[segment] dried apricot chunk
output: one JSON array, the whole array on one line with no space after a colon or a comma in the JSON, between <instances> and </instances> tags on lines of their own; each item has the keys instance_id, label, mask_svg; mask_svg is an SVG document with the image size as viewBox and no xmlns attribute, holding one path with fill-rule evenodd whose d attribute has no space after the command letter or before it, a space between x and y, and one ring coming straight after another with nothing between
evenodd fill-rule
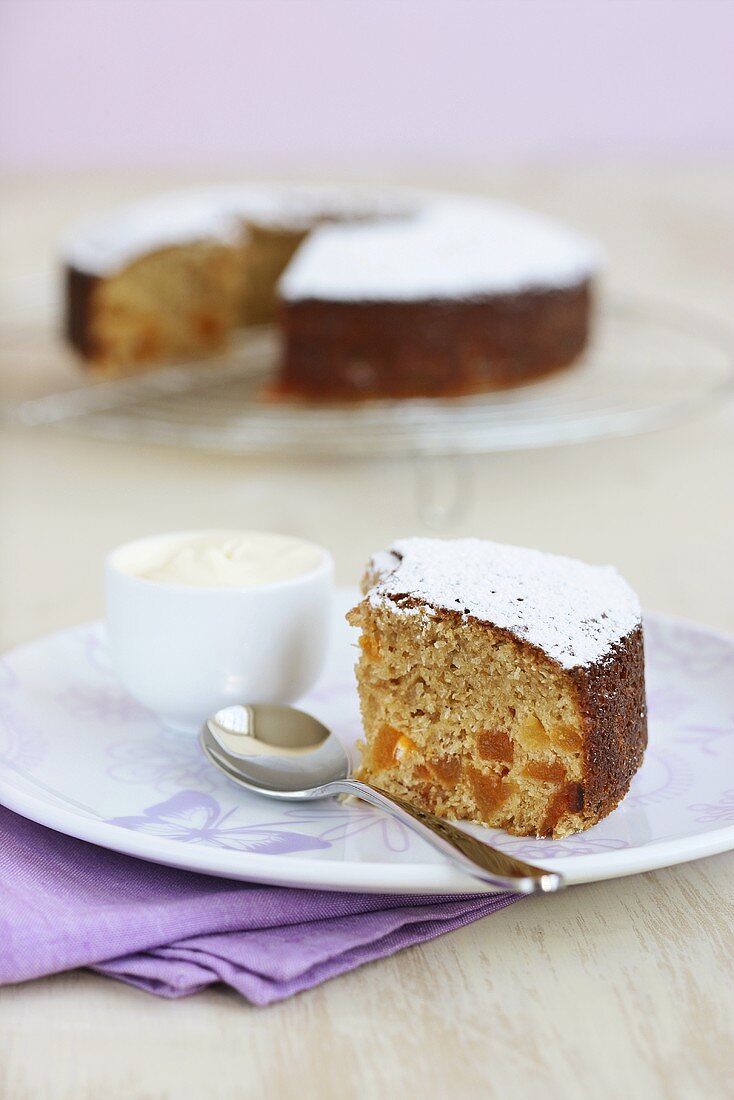
<instances>
[{"instance_id":1,"label":"dried apricot chunk","mask_svg":"<svg viewBox=\"0 0 734 1100\"><path fill-rule=\"evenodd\" d=\"M431 773L438 784L446 788L451 789L455 787L458 781L461 770L461 762L459 756L447 756L429 759L427 763Z\"/></svg>"},{"instance_id":2,"label":"dried apricot chunk","mask_svg":"<svg viewBox=\"0 0 734 1100\"><path fill-rule=\"evenodd\" d=\"M551 783L558 784L563 782L567 779L567 774L563 765L560 761L556 760L550 763L535 760L531 760L522 769L523 774L529 778Z\"/></svg>"},{"instance_id":3,"label":"dried apricot chunk","mask_svg":"<svg viewBox=\"0 0 734 1100\"><path fill-rule=\"evenodd\" d=\"M395 759L401 761L413 755L417 752L417 745L411 738L404 734L399 736L395 746L394 753Z\"/></svg>"},{"instance_id":4,"label":"dried apricot chunk","mask_svg":"<svg viewBox=\"0 0 734 1100\"><path fill-rule=\"evenodd\" d=\"M498 729L480 731L476 736L477 752L482 759L500 761L511 765L514 757L514 744L507 731Z\"/></svg>"},{"instance_id":5,"label":"dried apricot chunk","mask_svg":"<svg viewBox=\"0 0 734 1100\"><path fill-rule=\"evenodd\" d=\"M371 747L371 754L374 767L379 770L391 767L394 762L396 746L401 736L401 732L388 724L382 724L379 728Z\"/></svg>"},{"instance_id":6,"label":"dried apricot chunk","mask_svg":"<svg viewBox=\"0 0 734 1100\"><path fill-rule=\"evenodd\" d=\"M582 812L584 805L584 793L583 788L579 783L569 782L560 787L551 797L548 804L544 821L539 835L552 835L562 817L567 813L575 814Z\"/></svg>"},{"instance_id":7,"label":"dried apricot chunk","mask_svg":"<svg viewBox=\"0 0 734 1100\"><path fill-rule=\"evenodd\" d=\"M579 728L563 723L554 729L554 733L555 739L560 748L566 751L573 752L577 751L581 748L583 737L582 732Z\"/></svg>"},{"instance_id":8,"label":"dried apricot chunk","mask_svg":"<svg viewBox=\"0 0 734 1100\"><path fill-rule=\"evenodd\" d=\"M481 815L486 818L498 810L511 794L515 792L516 786L513 782L509 782L496 773L482 773L477 769L470 766L466 770L475 800Z\"/></svg>"},{"instance_id":9,"label":"dried apricot chunk","mask_svg":"<svg viewBox=\"0 0 734 1100\"><path fill-rule=\"evenodd\" d=\"M360 647L365 657L370 660L377 660L380 656L380 648L377 636L373 634L364 633L360 636L359 643Z\"/></svg>"},{"instance_id":10,"label":"dried apricot chunk","mask_svg":"<svg viewBox=\"0 0 734 1100\"><path fill-rule=\"evenodd\" d=\"M542 722L534 715L530 715L521 722L518 738L528 749L540 749L547 748L550 744L550 737Z\"/></svg>"}]
</instances>

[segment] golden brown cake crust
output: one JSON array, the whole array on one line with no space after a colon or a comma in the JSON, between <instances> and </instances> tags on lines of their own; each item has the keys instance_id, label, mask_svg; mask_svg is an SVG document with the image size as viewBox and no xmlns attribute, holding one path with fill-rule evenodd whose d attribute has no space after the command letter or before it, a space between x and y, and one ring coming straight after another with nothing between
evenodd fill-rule
<instances>
[{"instance_id":1,"label":"golden brown cake crust","mask_svg":"<svg viewBox=\"0 0 734 1100\"><path fill-rule=\"evenodd\" d=\"M583 717L585 728L584 751L583 811L595 822L610 813L626 795L632 778L641 765L647 742L647 710L645 694L643 630L640 625L616 646L608 657L586 667L569 671L577 692L579 709Z\"/></svg>"},{"instance_id":2,"label":"golden brown cake crust","mask_svg":"<svg viewBox=\"0 0 734 1100\"><path fill-rule=\"evenodd\" d=\"M588 279L575 286L523 291L469 299L441 299L412 302L347 302L306 299L283 302L282 313L285 347L277 389L284 394L318 400L355 400L384 397L455 395L517 386L573 363L588 341L593 283Z\"/></svg>"},{"instance_id":3,"label":"golden brown cake crust","mask_svg":"<svg viewBox=\"0 0 734 1100\"><path fill-rule=\"evenodd\" d=\"M95 289L100 281L98 277L82 271L70 265L66 265L64 270L65 290L64 300L65 308L63 329L65 337L85 360L93 360L96 354L96 348L92 333L92 303Z\"/></svg>"}]
</instances>

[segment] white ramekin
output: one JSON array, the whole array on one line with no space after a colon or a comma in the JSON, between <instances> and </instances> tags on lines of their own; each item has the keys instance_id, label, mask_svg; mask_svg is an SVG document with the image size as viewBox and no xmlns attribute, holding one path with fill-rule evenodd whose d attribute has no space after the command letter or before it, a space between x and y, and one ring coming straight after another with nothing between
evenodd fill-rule
<instances>
[{"instance_id":1,"label":"white ramekin","mask_svg":"<svg viewBox=\"0 0 734 1100\"><path fill-rule=\"evenodd\" d=\"M252 587L203 587L148 580L125 570L125 562L146 544L162 540L208 534L200 531L155 536L124 544L109 554L104 565L110 657L122 684L135 699L158 716L169 728L196 733L207 717L221 707L235 703L289 703L299 698L314 684L323 668L330 634L334 563L329 552L318 546L322 559L314 570L286 580Z\"/></svg>"}]
</instances>

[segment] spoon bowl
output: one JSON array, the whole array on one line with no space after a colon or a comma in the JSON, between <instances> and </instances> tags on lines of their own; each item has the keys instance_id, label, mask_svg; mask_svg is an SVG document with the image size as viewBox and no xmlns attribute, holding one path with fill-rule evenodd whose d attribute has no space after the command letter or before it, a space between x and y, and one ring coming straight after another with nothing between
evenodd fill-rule
<instances>
[{"instance_id":1,"label":"spoon bowl","mask_svg":"<svg viewBox=\"0 0 734 1100\"><path fill-rule=\"evenodd\" d=\"M288 705L233 705L218 711L205 725L201 735L202 744L207 753L232 766L240 782L256 792L285 799L302 800L329 796L313 794L315 790L335 780L344 780L349 776L350 764L347 754L337 737L317 719Z\"/></svg>"}]
</instances>

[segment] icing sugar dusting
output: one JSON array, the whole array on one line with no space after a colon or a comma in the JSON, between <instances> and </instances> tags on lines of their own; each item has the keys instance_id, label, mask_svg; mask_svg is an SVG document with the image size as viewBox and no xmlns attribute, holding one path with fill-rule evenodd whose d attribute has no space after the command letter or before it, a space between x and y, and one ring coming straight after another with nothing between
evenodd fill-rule
<instances>
[{"instance_id":1,"label":"icing sugar dusting","mask_svg":"<svg viewBox=\"0 0 734 1100\"><path fill-rule=\"evenodd\" d=\"M234 246L246 241L249 225L312 232L288 267L279 288L287 300L320 296L335 300L420 300L430 297L470 297L486 293L575 285L599 268L598 248L584 237L548 219L510 205L482 199L395 188L261 184L256 186L224 185L169 193L146 199L76 227L67 238L62 252L66 261L80 270L101 276L113 274L144 254L168 246L210 239Z\"/></svg>"},{"instance_id":2,"label":"icing sugar dusting","mask_svg":"<svg viewBox=\"0 0 734 1100\"><path fill-rule=\"evenodd\" d=\"M326 226L316 229L298 252L279 283L279 292L285 300L320 298L345 301L424 300L434 297L472 298L483 294L576 285L598 270L600 259L596 246L580 234L539 215L502 203L458 197L426 204L413 218L395 219L360 225Z\"/></svg>"},{"instance_id":3,"label":"icing sugar dusting","mask_svg":"<svg viewBox=\"0 0 734 1100\"><path fill-rule=\"evenodd\" d=\"M229 203L213 201L211 191L194 190L158 196L132 204L115 213L100 216L77 226L68 236L62 251L65 260L80 270L97 275L107 275L122 269L129 263L148 252L166 247L203 241L215 241L230 245L236 245L242 236L241 222Z\"/></svg>"},{"instance_id":4,"label":"icing sugar dusting","mask_svg":"<svg viewBox=\"0 0 734 1100\"><path fill-rule=\"evenodd\" d=\"M98 275L113 274L146 253L172 245L187 244L202 240L215 240L234 246L247 238L247 224L302 232L323 221L357 221L373 218L406 217L428 200L426 196L406 189L383 189L329 185L263 185L225 185L176 191L151 197L77 225L67 237L62 249L65 260L82 271Z\"/></svg>"},{"instance_id":5,"label":"icing sugar dusting","mask_svg":"<svg viewBox=\"0 0 734 1100\"><path fill-rule=\"evenodd\" d=\"M512 632L520 639L537 647L567 670L596 662L641 622L641 609L635 592L612 566L592 566L570 558L472 538L451 540L411 538L396 541L389 550L374 555L369 565L376 582L366 596L375 606L408 595L434 608L458 611Z\"/></svg>"}]
</instances>

